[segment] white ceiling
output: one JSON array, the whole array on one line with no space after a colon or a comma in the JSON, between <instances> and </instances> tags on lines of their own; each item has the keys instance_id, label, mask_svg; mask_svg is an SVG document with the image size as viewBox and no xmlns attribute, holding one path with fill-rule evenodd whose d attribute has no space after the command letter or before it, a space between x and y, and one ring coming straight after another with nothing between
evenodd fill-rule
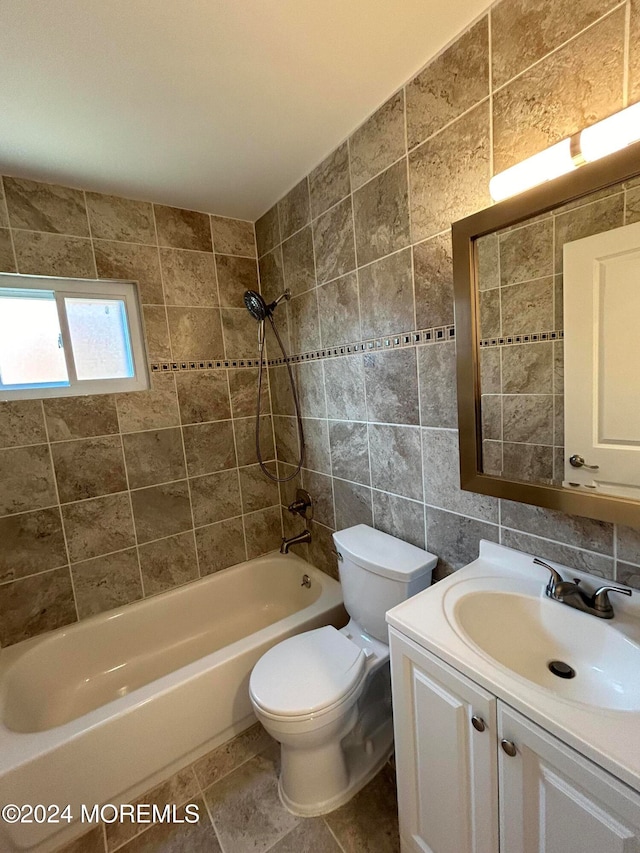
<instances>
[{"instance_id":1,"label":"white ceiling","mask_svg":"<svg viewBox=\"0 0 640 853\"><path fill-rule=\"evenodd\" d=\"M488 5L487 0L0 0L0 172L62 183L251 220L262 214Z\"/></svg>"}]
</instances>

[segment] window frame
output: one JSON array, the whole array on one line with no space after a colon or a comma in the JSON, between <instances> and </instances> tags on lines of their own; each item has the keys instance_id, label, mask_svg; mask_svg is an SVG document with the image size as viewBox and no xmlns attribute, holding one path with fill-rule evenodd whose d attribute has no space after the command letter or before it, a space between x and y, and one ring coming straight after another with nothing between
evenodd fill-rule
<instances>
[{"instance_id":1,"label":"window frame","mask_svg":"<svg viewBox=\"0 0 640 853\"><path fill-rule=\"evenodd\" d=\"M145 342L142 311L137 283L132 281L107 279L85 279L62 277L32 276L15 273L0 273L0 294L4 289L23 290L53 291L56 305L69 381L69 385L59 385L13 389L0 386L0 401L6 401L118 393L146 390L150 387L150 380ZM64 301L65 297L95 299L116 299L123 300L130 343L133 377L78 380L69 326Z\"/></svg>"}]
</instances>

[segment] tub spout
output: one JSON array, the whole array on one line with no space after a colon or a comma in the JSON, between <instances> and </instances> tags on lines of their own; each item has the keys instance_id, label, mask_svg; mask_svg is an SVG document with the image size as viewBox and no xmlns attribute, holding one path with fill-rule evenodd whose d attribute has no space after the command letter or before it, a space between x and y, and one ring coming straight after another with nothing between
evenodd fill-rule
<instances>
[{"instance_id":1,"label":"tub spout","mask_svg":"<svg viewBox=\"0 0 640 853\"><path fill-rule=\"evenodd\" d=\"M283 538L279 553L288 554L290 546L297 544L307 543L311 542L311 533L307 528L301 533L289 538Z\"/></svg>"}]
</instances>

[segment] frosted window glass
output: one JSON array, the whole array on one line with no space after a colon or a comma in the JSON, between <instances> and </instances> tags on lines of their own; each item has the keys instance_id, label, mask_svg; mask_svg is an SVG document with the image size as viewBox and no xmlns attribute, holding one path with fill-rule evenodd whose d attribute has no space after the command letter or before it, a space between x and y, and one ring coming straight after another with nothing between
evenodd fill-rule
<instances>
[{"instance_id":1,"label":"frosted window glass","mask_svg":"<svg viewBox=\"0 0 640 853\"><path fill-rule=\"evenodd\" d=\"M69 385L55 296L52 291L14 290L0 293L0 382L3 386L54 385Z\"/></svg>"},{"instance_id":2,"label":"frosted window glass","mask_svg":"<svg viewBox=\"0 0 640 853\"><path fill-rule=\"evenodd\" d=\"M65 297L65 305L78 380L129 378L134 376L133 361L124 300L118 300Z\"/></svg>"}]
</instances>

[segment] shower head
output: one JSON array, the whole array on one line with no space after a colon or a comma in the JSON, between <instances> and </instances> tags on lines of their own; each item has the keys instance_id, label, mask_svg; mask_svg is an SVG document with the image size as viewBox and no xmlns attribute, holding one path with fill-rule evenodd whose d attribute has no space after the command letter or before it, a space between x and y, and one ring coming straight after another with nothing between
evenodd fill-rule
<instances>
[{"instance_id":1,"label":"shower head","mask_svg":"<svg viewBox=\"0 0 640 853\"><path fill-rule=\"evenodd\" d=\"M263 321L272 314L275 309L282 299L290 299L290 292L287 288L284 293L270 304L268 306L263 297L255 291L251 290L245 291L244 298L245 305L250 314L259 322Z\"/></svg>"}]
</instances>

